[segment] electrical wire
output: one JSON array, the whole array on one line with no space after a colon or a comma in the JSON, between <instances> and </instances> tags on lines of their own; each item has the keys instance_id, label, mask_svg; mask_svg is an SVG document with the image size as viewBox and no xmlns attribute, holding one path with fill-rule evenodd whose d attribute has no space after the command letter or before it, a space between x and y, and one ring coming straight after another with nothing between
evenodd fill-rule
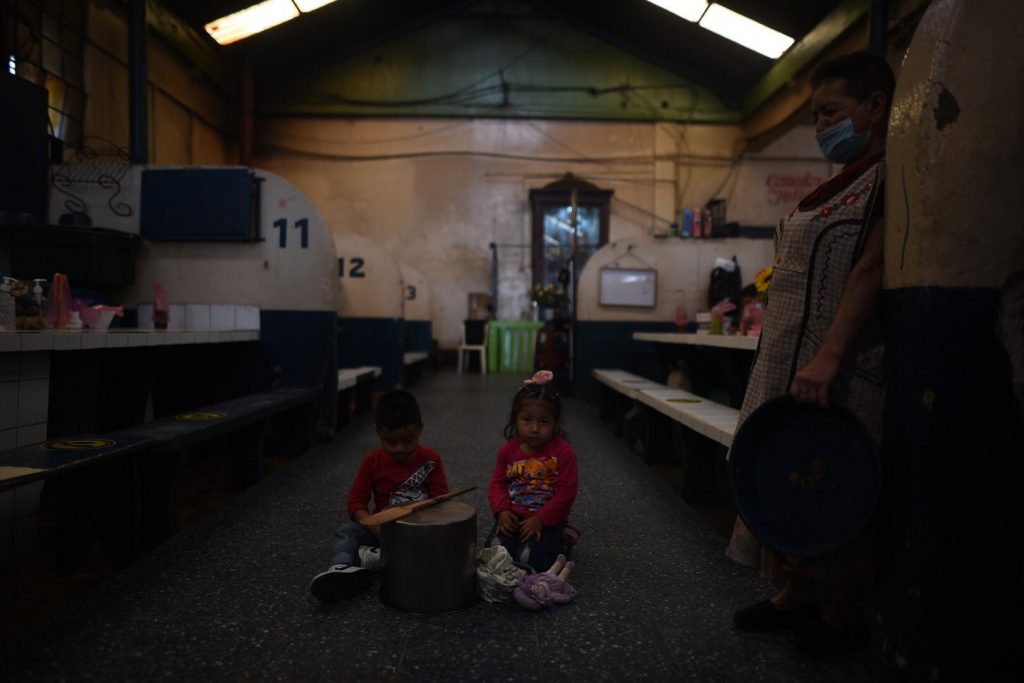
<instances>
[{"instance_id":1,"label":"electrical wire","mask_svg":"<svg viewBox=\"0 0 1024 683\"><path fill-rule=\"evenodd\" d=\"M362 141L358 140L343 140L312 136L306 136L293 133L271 126L264 126L272 134L296 140L319 143L326 143L355 146L360 145L391 144L390 143L424 139L468 125L473 122L467 120L462 120L450 125L420 133L396 137Z\"/></svg>"},{"instance_id":2,"label":"electrical wire","mask_svg":"<svg viewBox=\"0 0 1024 683\"><path fill-rule=\"evenodd\" d=\"M437 157L476 157L552 163L604 164L625 163L631 164L640 163L650 163L655 160L650 157L620 157L598 158L576 157L546 157L531 155L471 150L441 150L372 155L346 155L317 151L299 150L278 145L262 143L260 149L281 151L302 156L351 162L370 161L381 161Z\"/></svg>"},{"instance_id":3,"label":"electrical wire","mask_svg":"<svg viewBox=\"0 0 1024 683\"><path fill-rule=\"evenodd\" d=\"M651 211L615 196L613 196L612 199L613 203L617 203L625 205L632 209L664 223L667 225L671 225L674 221L666 219Z\"/></svg>"},{"instance_id":4,"label":"electrical wire","mask_svg":"<svg viewBox=\"0 0 1024 683\"><path fill-rule=\"evenodd\" d=\"M538 132L544 137L558 146L571 152L581 158L591 158L570 147L546 132L540 126L528 120L526 124ZM609 167L608 162L596 162L604 166Z\"/></svg>"},{"instance_id":5,"label":"electrical wire","mask_svg":"<svg viewBox=\"0 0 1024 683\"><path fill-rule=\"evenodd\" d=\"M656 120L663 118L656 115L659 110L640 94L647 90L689 90L694 92L694 106L685 119L692 120L699 97L699 89L691 83L676 83L633 85L628 84L603 87L588 85L538 85L505 81L504 72L523 58L539 45L535 44L516 59L474 83L441 95L409 99L371 99L355 98L326 90L314 84L305 84L299 88L315 95L310 101L319 104L342 104L350 106L387 108L403 108L437 104L481 106L486 105L475 101L491 95L502 95L502 103L495 105L505 108L512 106L507 99L508 93L581 93L596 97L613 94L635 94L642 99ZM499 84L485 86L481 84L496 76L502 78Z\"/></svg>"},{"instance_id":6,"label":"electrical wire","mask_svg":"<svg viewBox=\"0 0 1024 683\"><path fill-rule=\"evenodd\" d=\"M552 21L546 33L509 62L472 83L445 94L431 97L406 100L363 100L325 91L313 85L307 85L306 88L331 99L330 101L343 103L356 106L387 107L398 107L421 106L427 104L460 103L468 98L472 99L497 92L505 93L508 87L504 80L504 72L519 63L535 50L550 39L558 25ZM501 84L494 86L479 87L493 77L501 77Z\"/></svg>"}]
</instances>

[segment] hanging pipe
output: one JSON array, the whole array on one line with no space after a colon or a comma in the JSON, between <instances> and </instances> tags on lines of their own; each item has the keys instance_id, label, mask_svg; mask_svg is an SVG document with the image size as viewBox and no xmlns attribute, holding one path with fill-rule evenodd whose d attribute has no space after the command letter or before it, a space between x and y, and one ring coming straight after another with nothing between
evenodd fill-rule
<instances>
[{"instance_id":1,"label":"hanging pipe","mask_svg":"<svg viewBox=\"0 0 1024 683\"><path fill-rule=\"evenodd\" d=\"M129 152L132 163L139 164L148 164L148 108L147 104L148 92L147 43L146 0L129 0L128 5L129 81Z\"/></svg>"}]
</instances>

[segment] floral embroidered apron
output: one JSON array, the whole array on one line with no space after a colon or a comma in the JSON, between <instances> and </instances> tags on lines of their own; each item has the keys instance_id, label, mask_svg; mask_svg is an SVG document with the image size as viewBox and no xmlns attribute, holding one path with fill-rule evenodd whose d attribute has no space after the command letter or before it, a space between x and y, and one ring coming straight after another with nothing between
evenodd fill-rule
<instances>
[{"instance_id":1,"label":"floral embroidered apron","mask_svg":"<svg viewBox=\"0 0 1024 683\"><path fill-rule=\"evenodd\" d=\"M816 355L839 307L851 269L860 257L868 234L882 212L884 157L862 172L850 174L849 183L811 203L818 190L778 223L775 234L775 262L762 324L762 329L738 423L738 429L750 414L767 401L788 392L796 373ZM882 372L884 348L880 319L877 315L867 322L841 364L841 368L829 391L829 402L846 406L858 417L880 444L884 394ZM761 567L770 576L776 573L766 566L758 541L738 518L726 555L743 564Z\"/></svg>"}]
</instances>

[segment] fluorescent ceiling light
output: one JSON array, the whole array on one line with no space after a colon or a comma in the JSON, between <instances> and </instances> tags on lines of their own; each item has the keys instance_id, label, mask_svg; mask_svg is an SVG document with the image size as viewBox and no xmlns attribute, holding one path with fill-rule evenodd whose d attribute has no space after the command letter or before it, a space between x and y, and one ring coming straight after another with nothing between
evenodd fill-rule
<instances>
[{"instance_id":1,"label":"fluorescent ceiling light","mask_svg":"<svg viewBox=\"0 0 1024 683\"><path fill-rule=\"evenodd\" d=\"M299 12L292 0L265 0L265 1L208 23L204 27L208 34L221 45L227 45L295 18L299 16Z\"/></svg>"},{"instance_id":2,"label":"fluorescent ceiling light","mask_svg":"<svg viewBox=\"0 0 1024 683\"><path fill-rule=\"evenodd\" d=\"M691 22L697 22L704 13L709 3L705 0L647 0L650 2Z\"/></svg>"},{"instance_id":3,"label":"fluorescent ceiling light","mask_svg":"<svg viewBox=\"0 0 1024 683\"><path fill-rule=\"evenodd\" d=\"M220 44L224 45L232 43L295 18L301 13L308 13L332 3L337 0L268 0L218 19L205 25L205 30Z\"/></svg>"},{"instance_id":4,"label":"fluorescent ceiling light","mask_svg":"<svg viewBox=\"0 0 1024 683\"><path fill-rule=\"evenodd\" d=\"M294 0L294 2L300 11L304 13L313 11L336 1L337 0Z\"/></svg>"},{"instance_id":5,"label":"fluorescent ceiling light","mask_svg":"<svg viewBox=\"0 0 1024 683\"><path fill-rule=\"evenodd\" d=\"M794 39L724 7L718 4L712 4L699 22L700 26L770 58L777 58L793 44Z\"/></svg>"}]
</instances>

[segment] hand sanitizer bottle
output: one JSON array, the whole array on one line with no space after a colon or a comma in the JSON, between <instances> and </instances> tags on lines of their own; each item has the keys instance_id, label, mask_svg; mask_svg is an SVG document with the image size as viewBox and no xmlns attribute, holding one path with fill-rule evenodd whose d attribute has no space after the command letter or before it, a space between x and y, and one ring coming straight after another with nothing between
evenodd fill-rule
<instances>
[{"instance_id":1,"label":"hand sanitizer bottle","mask_svg":"<svg viewBox=\"0 0 1024 683\"><path fill-rule=\"evenodd\" d=\"M43 314L43 289L41 285L48 280L37 277L34 281L35 285L33 288L33 296L35 308L31 315L42 316Z\"/></svg>"}]
</instances>

